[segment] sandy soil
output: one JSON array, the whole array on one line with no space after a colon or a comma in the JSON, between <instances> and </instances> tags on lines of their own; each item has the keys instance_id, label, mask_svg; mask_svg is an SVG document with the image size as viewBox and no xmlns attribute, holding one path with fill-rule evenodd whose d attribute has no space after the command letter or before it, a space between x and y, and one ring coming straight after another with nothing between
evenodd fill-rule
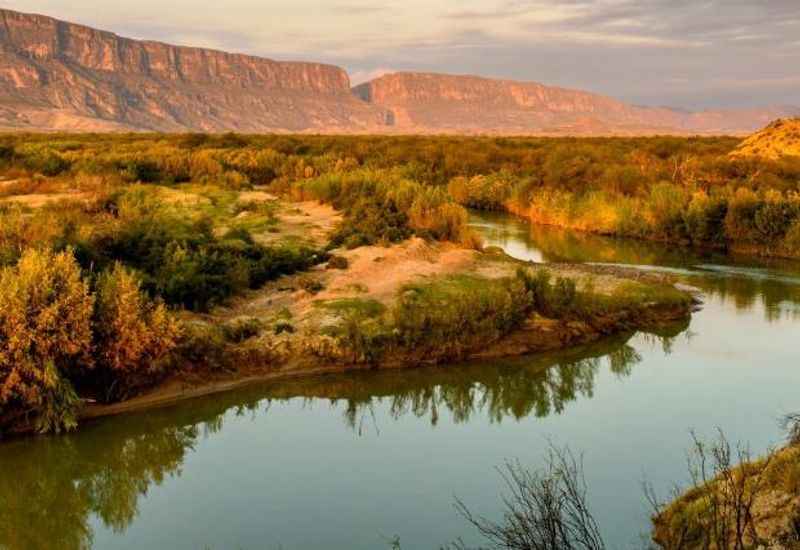
<instances>
[{"instance_id":1,"label":"sandy soil","mask_svg":"<svg viewBox=\"0 0 800 550\"><path fill-rule=\"evenodd\" d=\"M277 225L279 232L274 233L266 232L256 236L257 240L265 245L286 240L292 240L315 246L321 247L327 244L331 233L342 218L342 215L329 205L313 201L289 203L278 203L278 210L276 214L279 221ZM249 192L240 194L239 199L242 202L263 200L264 201L275 200L269 193L257 192Z\"/></svg>"},{"instance_id":2,"label":"sandy soil","mask_svg":"<svg viewBox=\"0 0 800 550\"><path fill-rule=\"evenodd\" d=\"M63 201L84 201L89 199L90 194L77 192L67 192L63 193L48 193L38 194L16 195L1 199L0 201L10 202L20 204L32 208L38 208L48 204Z\"/></svg>"}]
</instances>

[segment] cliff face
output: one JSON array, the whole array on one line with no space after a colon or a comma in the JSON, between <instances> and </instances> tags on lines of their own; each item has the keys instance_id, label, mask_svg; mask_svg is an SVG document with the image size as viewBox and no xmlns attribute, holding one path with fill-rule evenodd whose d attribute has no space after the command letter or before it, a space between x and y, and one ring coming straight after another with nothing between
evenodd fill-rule
<instances>
[{"instance_id":1,"label":"cliff face","mask_svg":"<svg viewBox=\"0 0 800 550\"><path fill-rule=\"evenodd\" d=\"M390 74L351 89L345 70L325 64L279 62L258 57L123 38L114 34L41 16L0 9L0 129L105 131L110 130L371 133L466 133L584 135L632 135L662 133L751 133L776 117L800 116L800 109L779 108L763 110L684 112L663 108L641 108L596 94L524 82L438 74L410 73Z\"/></svg>"},{"instance_id":2,"label":"cliff face","mask_svg":"<svg viewBox=\"0 0 800 550\"><path fill-rule=\"evenodd\" d=\"M279 62L250 56L126 39L113 34L40 16L0 10L0 120L11 126L38 128L188 130L291 131L364 128L380 125L386 117L382 109L365 103L352 96L348 76L342 69L324 64Z\"/></svg>"},{"instance_id":3,"label":"cliff face","mask_svg":"<svg viewBox=\"0 0 800 550\"><path fill-rule=\"evenodd\" d=\"M704 133L748 133L764 125L765 120L800 111L789 108L739 111L709 111L690 113L664 108L637 107L598 94L547 86L538 83L495 80L471 76L460 76L417 73L398 73L387 75L355 87L353 92L366 101L388 109L397 127L417 131L491 132L500 133L593 134Z\"/></svg>"}]
</instances>

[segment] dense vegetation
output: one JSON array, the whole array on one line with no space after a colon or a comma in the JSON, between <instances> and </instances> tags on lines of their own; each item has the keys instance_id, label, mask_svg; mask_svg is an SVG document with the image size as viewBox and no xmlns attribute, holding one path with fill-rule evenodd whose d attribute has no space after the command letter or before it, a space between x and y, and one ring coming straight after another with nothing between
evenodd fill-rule
<instances>
[{"instance_id":1,"label":"dense vegetation","mask_svg":"<svg viewBox=\"0 0 800 550\"><path fill-rule=\"evenodd\" d=\"M15 135L0 136L0 263L4 280L0 343L0 378L3 419L41 415L47 427L70 426L77 392L104 401L123 398L160 379L175 352L192 363L207 361L189 348L237 336L204 333L193 326L180 328L172 318L179 310L206 312L248 289L325 261L328 252L301 242L264 242L253 235L276 228L269 205L237 201L237 193L257 187L279 195L327 202L344 213L327 249L398 242L412 235L480 247L478 240L467 227L466 207L511 210L544 222L599 232L785 255L800 254L800 161L730 157L739 140L731 138L539 139L532 138L180 135ZM490 287L464 279L429 288L408 288L394 309L373 319L346 316L352 353L363 360L375 360L377 348L401 346L427 348L456 356L473 334L501 334L530 308L552 315L572 299L568 283L536 281L516 277ZM181 192L201 189L207 204L181 205ZM535 293L540 284L565 297L546 303ZM41 310L41 323L15 312ZM26 344L17 337L23 325L30 342ZM70 331L48 330L52 321ZM420 316L426 308L436 310L433 316Z\"/></svg>"},{"instance_id":2,"label":"dense vegetation","mask_svg":"<svg viewBox=\"0 0 800 550\"><path fill-rule=\"evenodd\" d=\"M467 207L514 210L542 222L609 234L683 242L705 246L734 247L771 254L790 255L800 254L800 158L790 157L774 160L729 155L740 141L733 138L615 138L569 139L426 137L367 137L194 135L146 137L132 134L109 139L92 136L21 136L4 138L0 146L0 160L11 173L36 173L52 177L75 177L79 185L99 176L107 182L213 182L233 188L265 184L330 201L347 210L355 224L342 230L337 240L352 247L364 242L399 240L413 228L451 239L461 214L447 205L449 196ZM433 188L420 200L420 186Z\"/></svg>"}]
</instances>

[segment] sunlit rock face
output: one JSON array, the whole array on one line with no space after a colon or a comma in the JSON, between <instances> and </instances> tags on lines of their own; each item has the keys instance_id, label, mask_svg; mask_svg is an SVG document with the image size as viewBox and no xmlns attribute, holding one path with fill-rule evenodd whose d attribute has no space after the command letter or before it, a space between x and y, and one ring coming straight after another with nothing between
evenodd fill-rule
<instances>
[{"instance_id":1,"label":"sunlit rock face","mask_svg":"<svg viewBox=\"0 0 800 550\"><path fill-rule=\"evenodd\" d=\"M800 108L780 107L766 109L688 112L665 108L638 107L604 96L583 91L547 86L538 83L497 80L465 75L448 75L410 72L389 74L355 87L353 92L364 100L385 108L392 113L395 125L418 131L446 131L463 132L569 134L582 135L676 133L748 133L777 117L800 112Z\"/></svg>"},{"instance_id":2,"label":"sunlit rock face","mask_svg":"<svg viewBox=\"0 0 800 550\"><path fill-rule=\"evenodd\" d=\"M351 89L348 74L341 68L317 63L281 62L245 55L122 38L114 34L46 17L0 9L0 129L105 131L110 130L359 133L475 133L541 135L606 135L750 133L776 118L800 115L800 109L777 107L771 109L686 112L665 108L642 108L597 94L524 82L438 74L412 73L389 74Z\"/></svg>"},{"instance_id":3,"label":"sunlit rock face","mask_svg":"<svg viewBox=\"0 0 800 550\"><path fill-rule=\"evenodd\" d=\"M382 109L359 100L351 94L348 74L338 67L314 63L288 63L238 54L126 39L113 34L40 16L0 9L0 124L7 127L59 129L138 129L149 130L258 131L355 130L382 125L387 117Z\"/></svg>"}]
</instances>

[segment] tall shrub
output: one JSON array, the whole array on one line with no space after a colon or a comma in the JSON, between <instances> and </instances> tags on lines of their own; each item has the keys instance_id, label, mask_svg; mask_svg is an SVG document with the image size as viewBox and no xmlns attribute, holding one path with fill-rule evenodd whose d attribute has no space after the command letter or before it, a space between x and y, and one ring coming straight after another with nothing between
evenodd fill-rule
<instances>
[{"instance_id":1,"label":"tall shrub","mask_svg":"<svg viewBox=\"0 0 800 550\"><path fill-rule=\"evenodd\" d=\"M152 383L156 377L163 373L163 360L176 345L181 332L180 326L164 305L151 302L141 290L139 281L133 273L117 263L113 269L102 274L98 281L95 317L95 350L97 366L110 380L106 398L110 399L118 397L128 391Z\"/></svg>"},{"instance_id":2,"label":"tall shrub","mask_svg":"<svg viewBox=\"0 0 800 550\"><path fill-rule=\"evenodd\" d=\"M87 284L81 279L80 270L70 251L57 254L28 249L22 256L17 265L0 271L0 412L0 417L12 418L26 413L38 417L38 428L43 431L57 431L74 427L78 399L68 379L91 365L91 318L94 301Z\"/></svg>"}]
</instances>

